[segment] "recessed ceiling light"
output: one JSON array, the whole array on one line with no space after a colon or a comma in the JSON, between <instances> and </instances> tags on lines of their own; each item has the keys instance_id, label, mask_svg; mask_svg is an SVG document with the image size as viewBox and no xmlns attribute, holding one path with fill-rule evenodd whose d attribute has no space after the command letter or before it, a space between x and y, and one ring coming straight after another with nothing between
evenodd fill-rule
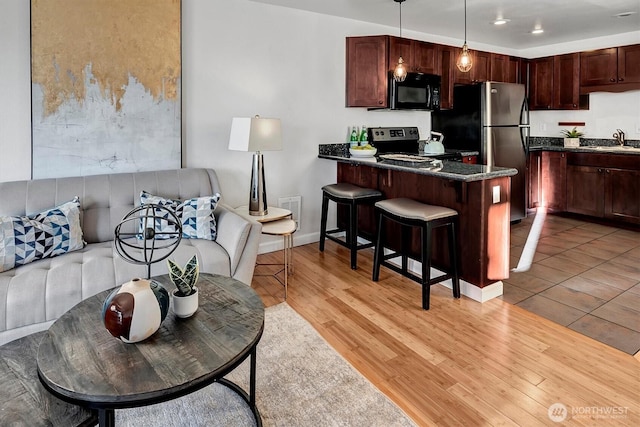
<instances>
[{"instance_id":1,"label":"recessed ceiling light","mask_svg":"<svg viewBox=\"0 0 640 427\"><path fill-rule=\"evenodd\" d=\"M629 12L623 12L613 15L613 17L619 18L623 18L627 17L636 13L637 12L631 11L627 11Z\"/></svg>"},{"instance_id":2,"label":"recessed ceiling light","mask_svg":"<svg viewBox=\"0 0 640 427\"><path fill-rule=\"evenodd\" d=\"M493 21L492 22L493 25L503 25L511 21L508 19L500 18Z\"/></svg>"},{"instance_id":3,"label":"recessed ceiling light","mask_svg":"<svg viewBox=\"0 0 640 427\"><path fill-rule=\"evenodd\" d=\"M541 28L537 28L533 30L532 29L531 34L540 34L544 32L545 31Z\"/></svg>"}]
</instances>

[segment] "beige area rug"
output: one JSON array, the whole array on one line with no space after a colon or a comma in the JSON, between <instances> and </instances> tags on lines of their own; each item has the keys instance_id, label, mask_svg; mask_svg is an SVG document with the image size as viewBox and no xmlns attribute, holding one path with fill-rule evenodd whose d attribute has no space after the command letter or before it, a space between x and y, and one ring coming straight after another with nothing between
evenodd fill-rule
<instances>
[{"instance_id":1,"label":"beige area rug","mask_svg":"<svg viewBox=\"0 0 640 427\"><path fill-rule=\"evenodd\" d=\"M285 303L266 309L264 334L257 348L257 403L264 426L367 426L415 426L411 419L328 345L312 326ZM214 384L199 391L175 400L146 407L120 410L116 410L116 426L254 426L255 422L245 403L236 394L220 384ZM226 377L248 391L249 366L246 360L240 367Z\"/></svg>"}]
</instances>

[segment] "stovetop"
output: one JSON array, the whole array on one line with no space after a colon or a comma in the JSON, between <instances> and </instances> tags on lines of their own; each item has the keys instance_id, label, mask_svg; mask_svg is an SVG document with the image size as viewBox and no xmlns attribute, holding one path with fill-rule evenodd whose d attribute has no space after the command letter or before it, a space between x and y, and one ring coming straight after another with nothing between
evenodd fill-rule
<instances>
[{"instance_id":1,"label":"stovetop","mask_svg":"<svg viewBox=\"0 0 640 427\"><path fill-rule=\"evenodd\" d=\"M425 154L420 151L419 132L417 127L379 127L368 129L369 144L377 148L379 154L389 153L408 154L412 154L418 156L423 156L435 159L458 159L462 157L460 153L456 151L446 152L442 154Z\"/></svg>"}]
</instances>

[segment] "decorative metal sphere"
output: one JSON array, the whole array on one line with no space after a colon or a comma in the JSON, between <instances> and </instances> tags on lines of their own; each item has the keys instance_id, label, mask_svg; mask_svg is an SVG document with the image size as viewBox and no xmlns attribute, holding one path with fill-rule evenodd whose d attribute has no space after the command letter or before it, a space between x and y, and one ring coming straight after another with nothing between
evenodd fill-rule
<instances>
[{"instance_id":1,"label":"decorative metal sphere","mask_svg":"<svg viewBox=\"0 0 640 427\"><path fill-rule=\"evenodd\" d=\"M117 253L126 261L134 264L147 265L150 274L150 264L166 259L175 251L182 238L182 225L175 213L166 207L156 204L145 204L133 209L125 215L121 221L115 228L115 237L114 242Z\"/></svg>"}]
</instances>

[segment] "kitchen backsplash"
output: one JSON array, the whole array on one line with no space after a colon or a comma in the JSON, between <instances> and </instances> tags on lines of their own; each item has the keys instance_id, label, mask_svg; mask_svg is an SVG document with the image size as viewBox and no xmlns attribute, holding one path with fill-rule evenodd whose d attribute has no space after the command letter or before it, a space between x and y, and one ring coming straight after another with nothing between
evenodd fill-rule
<instances>
[{"instance_id":1,"label":"kitchen backsplash","mask_svg":"<svg viewBox=\"0 0 640 427\"><path fill-rule=\"evenodd\" d=\"M564 142L562 137L530 137L529 142L529 146L563 146ZM580 139L580 146L616 146L620 144L614 139L581 138ZM640 148L640 140L625 139L625 145Z\"/></svg>"}]
</instances>

